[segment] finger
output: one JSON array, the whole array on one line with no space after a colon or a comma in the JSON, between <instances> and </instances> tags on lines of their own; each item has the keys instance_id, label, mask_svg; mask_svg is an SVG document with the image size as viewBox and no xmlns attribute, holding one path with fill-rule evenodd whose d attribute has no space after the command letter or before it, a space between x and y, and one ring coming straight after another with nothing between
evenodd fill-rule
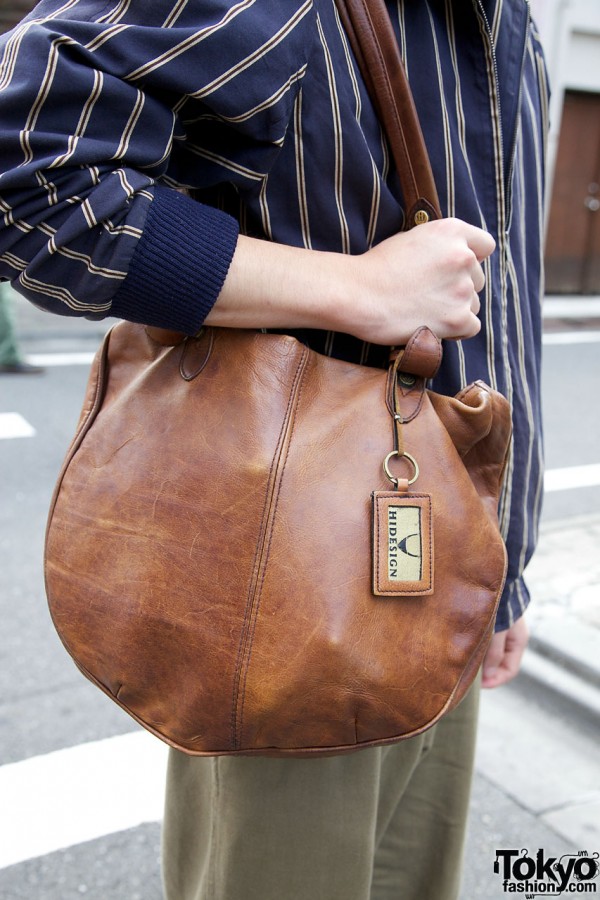
<instances>
[{"instance_id":1,"label":"finger","mask_svg":"<svg viewBox=\"0 0 600 900\"><path fill-rule=\"evenodd\" d=\"M511 642L507 641L505 654L502 667L504 674L503 683L510 680L516 676L519 670L525 648L526 647L516 642Z\"/></svg>"},{"instance_id":2,"label":"finger","mask_svg":"<svg viewBox=\"0 0 600 900\"><path fill-rule=\"evenodd\" d=\"M483 670L482 685L487 688L493 688L505 684L514 678L519 671L523 655L528 642L528 626L522 617L508 630L494 635L484 661Z\"/></svg>"},{"instance_id":3,"label":"finger","mask_svg":"<svg viewBox=\"0 0 600 900\"><path fill-rule=\"evenodd\" d=\"M472 269L471 274L472 279L475 291L479 293L483 290L486 281L484 272L479 262L475 262Z\"/></svg>"},{"instance_id":4,"label":"finger","mask_svg":"<svg viewBox=\"0 0 600 900\"><path fill-rule=\"evenodd\" d=\"M496 245L494 238L487 232L474 226L468 226L468 230L465 235L467 240L468 245L475 255L478 261L481 262L488 257L494 252Z\"/></svg>"},{"instance_id":5,"label":"finger","mask_svg":"<svg viewBox=\"0 0 600 900\"><path fill-rule=\"evenodd\" d=\"M504 657L507 632L500 632L493 635L484 660L482 671L482 687L496 687L498 675Z\"/></svg>"},{"instance_id":6,"label":"finger","mask_svg":"<svg viewBox=\"0 0 600 900\"><path fill-rule=\"evenodd\" d=\"M500 665L494 674L487 679L494 682L489 687L498 687L507 683L513 679L518 673L524 648L513 647L507 643L504 656Z\"/></svg>"},{"instance_id":7,"label":"finger","mask_svg":"<svg viewBox=\"0 0 600 900\"><path fill-rule=\"evenodd\" d=\"M444 334L444 338L448 340L465 340L473 337L478 334L481 329L481 321L477 315L471 312L470 311L467 323L460 333ZM477 295L473 294L475 298Z\"/></svg>"}]
</instances>

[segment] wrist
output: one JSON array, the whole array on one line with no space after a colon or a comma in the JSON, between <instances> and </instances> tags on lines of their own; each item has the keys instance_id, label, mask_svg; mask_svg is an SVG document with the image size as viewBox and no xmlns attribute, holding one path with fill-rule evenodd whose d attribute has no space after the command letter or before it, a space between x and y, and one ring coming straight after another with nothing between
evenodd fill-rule
<instances>
[{"instance_id":1,"label":"wrist","mask_svg":"<svg viewBox=\"0 0 600 900\"><path fill-rule=\"evenodd\" d=\"M315 271L319 286L320 300L320 311L323 324L317 326L327 330L344 333L363 338L365 318L364 299L366 295L363 275L359 261L361 257L338 253L322 253L319 262L321 268Z\"/></svg>"},{"instance_id":2,"label":"wrist","mask_svg":"<svg viewBox=\"0 0 600 900\"><path fill-rule=\"evenodd\" d=\"M313 328L354 333L359 322L360 292L357 287L354 258L336 253L298 248L240 236L223 288L211 313L207 318L207 324L225 327L256 328Z\"/></svg>"}]
</instances>

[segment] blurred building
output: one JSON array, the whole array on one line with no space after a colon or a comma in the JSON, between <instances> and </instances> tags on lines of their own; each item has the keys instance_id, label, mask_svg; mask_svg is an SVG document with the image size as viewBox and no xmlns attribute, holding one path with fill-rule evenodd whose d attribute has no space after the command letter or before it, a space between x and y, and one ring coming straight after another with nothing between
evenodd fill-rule
<instances>
[{"instance_id":1,"label":"blurred building","mask_svg":"<svg viewBox=\"0 0 600 900\"><path fill-rule=\"evenodd\" d=\"M547 293L600 294L600 0L531 0L532 13L539 28L547 56L552 93L550 112L551 126L548 163L549 179L546 261Z\"/></svg>"},{"instance_id":2,"label":"blurred building","mask_svg":"<svg viewBox=\"0 0 600 900\"><path fill-rule=\"evenodd\" d=\"M10 29L15 25L34 7L37 0L8 0L0 0L0 33Z\"/></svg>"}]
</instances>

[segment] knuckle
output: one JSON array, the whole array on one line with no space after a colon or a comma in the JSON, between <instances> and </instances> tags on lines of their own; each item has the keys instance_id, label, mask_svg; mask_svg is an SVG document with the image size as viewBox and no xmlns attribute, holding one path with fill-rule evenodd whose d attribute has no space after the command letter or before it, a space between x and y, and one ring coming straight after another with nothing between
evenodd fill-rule
<instances>
[{"instance_id":1,"label":"knuckle","mask_svg":"<svg viewBox=\"0 0 600 900\"><path fill-rule=\"evenodd\" d=\"M456 252L458 260L462 268L471 269L474 263L477 263L477 257L471 248L466 244L461 244Z\"/></svg>"},{"instance_id":2,"label":"knuckle","mask_svg":"<svg viewBox=\"0 0 600 900\"><path fill-rule=\"evenodd\" d=\"M457 279L455 295L456 301L462 306L466 306L470 307L473 298L474 286L472 279L467 275Z\"/></svg>"},{"instance_id":3,"label":"knuckle","mask_svg":"<svg viewBox=\"0 0 600 900\"><path fill-rule=\"evenodd\" d=\"M454 232L458 231L462 231L463 227L463 222L456 217L448 217L439 221L445 223L447 230Z\"/></svg>"},{"instance_id":4,"label":"knuckle","mask_svg":"<svg viewBox=\"0 0 600 900\"><path fill-rule=\"evenodd\" d=\"M467 338L475 336L481 329L481 320L471 310L461 306L449 311L446 317L446 323L448 334Z\"/></svg>"},{"instance_id":5,"label":"knuckle","mask_svg":"<svg viewBox=\"0 0 600 900\"><path fill-rule=\"evenodd\" d=\"M446 317L446 323L451 332L458 334L463 332L467 324L467 317L462 308L457 307L449 311Z\"/></svg>"}]
</instances>

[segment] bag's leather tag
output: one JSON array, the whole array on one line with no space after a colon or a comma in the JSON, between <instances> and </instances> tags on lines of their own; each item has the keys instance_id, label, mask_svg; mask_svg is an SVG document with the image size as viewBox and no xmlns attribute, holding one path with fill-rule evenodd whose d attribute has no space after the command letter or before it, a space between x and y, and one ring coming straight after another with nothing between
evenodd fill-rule
<instances>
[{"instance_id":1,"label":"bag's leather tag","mask_svg":"<svg viewBox=\"0 0 600 900\"><path fill-rule=\"evenodd\" d=\"M431 496L427 494L410 494L399 491L381 491L373 493L372 545L373 549L373 593L378 596L407 596L431 594L433 590L433 538Z\"/></svg>"}]
</instances>

